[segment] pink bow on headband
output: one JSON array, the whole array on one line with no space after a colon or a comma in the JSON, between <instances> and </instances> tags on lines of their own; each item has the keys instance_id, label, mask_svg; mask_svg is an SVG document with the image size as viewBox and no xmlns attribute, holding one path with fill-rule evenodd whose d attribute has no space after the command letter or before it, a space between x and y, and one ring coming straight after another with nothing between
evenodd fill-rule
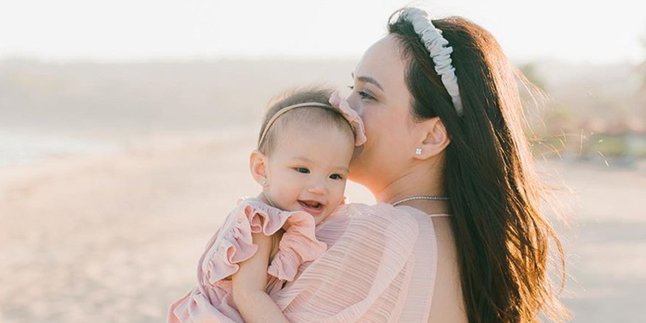
<instances>
[{"instance_id":1,"label":"pink bow on headband","mask_svg":"<svg viewBox=\"0 0 646 323\"><path fill-rule=\"evenodd\" d=\"M338 91L334 91L330 96L329 103L340 112L343 116L350 124L353 130L355 138L355 146L359 146L364 144L367 140L365 133L365 128L362 120L355 110L352 109L346 99L342 98Z\"/></svg>"}]
</instances>

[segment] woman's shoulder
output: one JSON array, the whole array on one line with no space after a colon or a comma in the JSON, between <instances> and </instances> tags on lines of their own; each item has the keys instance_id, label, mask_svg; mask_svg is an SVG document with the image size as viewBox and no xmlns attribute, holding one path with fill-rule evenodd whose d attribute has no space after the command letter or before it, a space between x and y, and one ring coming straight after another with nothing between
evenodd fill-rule
<instances>
[{"instance_id":1,"label":"woman's shoulder","mask_svg":"<svg viewBox=\"0 0 646 323\"><path fill-rule=\"evenodd\" d=\"M358 321L365 314L375 310L380 311L383 304L388 304L388 311L401 307L394 304L400 304L406 300L406 290L415 265L415 252L421 232L414 217L409 213L387 204L380 203L371 205L357 203L345 204L317 227L317 237L328 238L331 242L328 250L306 268L296 281L288 285L287 290L282 293L278 303L284 309L290 304L321 304L326 306L338 321ZM308 312L302 315L291 316L293 318L315 320ZM349 292L339 295L339 288L346 288ZM336 231L330 227L336 225Z\"/></svg>"},{"instance_id":2,"label":"woman's shoulder","mask_svg":"<svg viewBox=\"0 0 646 323\"><path fill-rule=\"evenodd\" d=\"M406 237L414 240L417 236L418 230L418 221L416 216L407 210L394 207L392 205L384 203L369 204L357 203L349 203L340 207L327 219L321 223L317 229L317 236L322 233L330 232L330 234L337 233L342 230L344 235L349 235L380 236L384 237L389 236L395 236ZM325 239L325 234L321 234L321 238Z\"/></svg>"},{"instance_id":3,"label":"woman's shoulder","mask_svg":"<svg viewBox=\"0 0 646 323\"><path fill-rule=\"evenodd\" d=\"M412 211L411 208L394 207L393 205L385 203L366 204L362 203L348 203L339 208L335 213L334 216L340 215L355 219L364 219L371 222L402 222L402 224L413 224L418 216L417 212Z\"/></svg>"}]
</instances>

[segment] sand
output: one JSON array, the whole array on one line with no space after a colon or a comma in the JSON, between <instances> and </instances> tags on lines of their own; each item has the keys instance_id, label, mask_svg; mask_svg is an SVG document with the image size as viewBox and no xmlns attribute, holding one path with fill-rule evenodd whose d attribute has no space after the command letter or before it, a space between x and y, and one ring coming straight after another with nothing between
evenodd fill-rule
<instances>
[{"instance_id":1,"label":"sand","mask_svg":"<svg viewBox=\"0 0 646 323\"><path fill-rule=\"evenodd\" d=\"M164 320L168 304L188 291L194 284L196 263L204 245L239 197L257 194L258 188L247 172L247 156L253 145L255 133L252 129L214 138L202 135L161 137L116 153L54 159L27 166L0 167L0 322L159 322ZM556 174L574 193L561 192L559 196L570 207L570 228L561 228L567 250L569 277L563 299L573 312L575 322L644 322L642 292L646 287L646 215L642 205L646 200L646 173L642 170L619 170L602 165L551 161L542 163L540 167ZM352 184L347 195L354 201L372 201L366 191Z\"/></svg>"}]
</instances>

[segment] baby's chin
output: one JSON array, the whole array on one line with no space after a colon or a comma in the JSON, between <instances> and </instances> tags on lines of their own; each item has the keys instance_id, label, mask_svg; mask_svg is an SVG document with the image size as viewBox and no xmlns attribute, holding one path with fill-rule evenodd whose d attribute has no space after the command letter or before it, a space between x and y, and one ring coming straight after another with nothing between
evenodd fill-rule
<instances>
[{"instance_id":1,"label":"baby's chin","mask_svg":"<svg viewBox=\"0 0 646 323\"><path fill-rule=\"evenodd\" d=\"M316 225L322 222L329 216L338 208L340 204L334 206L328 205L324 206L321 210L314 210L310 211L306 208L305 208L297 202L292 207L286 208L282 208L283 210L290 211L302 211L307 213L311 215L314 220Z\"/></svg>"},{"instance_id":2,"label":"baby's chin","mask_svg":"<svg viewBox=\"0 0 646 323\"><path fill-rule=\"evenodd\" d=\"M316 225L320 224L323 221L329 216L331 212L325 212L324 214L313 216Z\"/></svg>"},{"instance_id":3,"label":"baby's chin","mask_svg":"<svg viewBox=\"0 0 646 323\"><path fill-rule=\"evenodd\" d=\"M329 207L324 210L320 215L313 216L315 221L316 226L317 225L322 222L330 216L342 205L340 204L333 207Z\"/></svg>"}]
</instances>

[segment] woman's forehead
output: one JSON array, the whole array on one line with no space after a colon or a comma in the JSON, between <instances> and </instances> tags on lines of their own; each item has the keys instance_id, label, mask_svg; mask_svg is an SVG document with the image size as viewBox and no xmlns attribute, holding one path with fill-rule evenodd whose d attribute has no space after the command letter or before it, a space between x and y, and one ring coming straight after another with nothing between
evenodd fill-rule
<instances>
[{"instance_id":1,"label":"woman's forehead","mask_svg":"<svg viewBox=\"0 0 646 323\"><path fill-rule=\"evenodd\" d=\"M405 64L401 57L399 43L394 37L389 35L381 39L372 45L364 54L355 71L355 78L361 79L362 77L374 79L381 84L399 79L403 80Z\"/></svg>"}]
</instances>

